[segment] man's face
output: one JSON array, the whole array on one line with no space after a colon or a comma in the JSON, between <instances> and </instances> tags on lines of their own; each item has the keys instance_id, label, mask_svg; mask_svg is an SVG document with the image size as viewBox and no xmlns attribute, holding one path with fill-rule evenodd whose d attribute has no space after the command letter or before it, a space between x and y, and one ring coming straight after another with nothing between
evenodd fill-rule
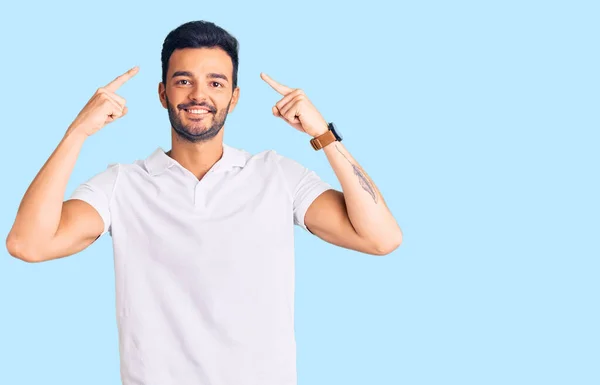
<instances>
[{"instance_id":1,"label":"man's face","mask_svg":"<svg viewBox=\"0 0 600 385\"><path fill-rule=\"evenodd\" d=\"M231 59L225 51L219 48L187 48L174 51L170 58L166 79L166 85L159 83L159 94L163 107L167 108L170 122L174 130L180 138L192 142L208 141L218 134L225 122L228 113L233 112L239 96L239 88L232 89L233 65Z\"/></svg>"}]
</instances>

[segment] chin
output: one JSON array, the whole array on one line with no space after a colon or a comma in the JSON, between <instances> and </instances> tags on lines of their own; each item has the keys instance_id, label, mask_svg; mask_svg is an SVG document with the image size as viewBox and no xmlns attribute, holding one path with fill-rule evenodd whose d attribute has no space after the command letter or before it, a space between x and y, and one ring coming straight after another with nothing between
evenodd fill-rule
<instances>
[{"instance_id":1,"label":"chin","mask_svg":"<svg viewBox=\"0 0 600 385\"><path fill-rule=\"evenodd\" d=\"M176 128L175 131L179 137L187 141L195 143L209 141L217 135L221 128L217 129L208 128L204 126L202 128L198 127L189 127L189 125L186 125L183 127L180 126L177 130Z\"/></svg>"},{"instance_id":2,"label":"chin","mask_svg":"<svg viewBox=\"0 0 600 385\"><path fill-rule=\"evenodd\" d=\"M203 126L185 125L187 126L183 128L186 133L193 135L201 135L207 132L208 130L207 126L201 125Z\"/></svg>"}]
</instances>

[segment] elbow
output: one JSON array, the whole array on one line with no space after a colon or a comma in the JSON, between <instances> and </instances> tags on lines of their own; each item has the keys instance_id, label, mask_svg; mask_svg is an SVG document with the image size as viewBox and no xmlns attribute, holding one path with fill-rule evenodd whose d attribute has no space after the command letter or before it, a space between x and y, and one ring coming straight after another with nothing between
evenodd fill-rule
<instances>
[{"instance_id":1,"label":"elbow","mask_svg":"<svg viewBox=\"0 0 600 385\"><path fill-rule=\"evenodd\" d=\"M403 235L400 229L395 234L391 235L380 241L376 243L374 247L373 254L379 256L384 256L390 254L398 248L402 243L403 239Z\"/></svg>"},{"instance_id":2,"label":"elbow","mask_svg":"<svg viewBox=\"0 0 600 385\"><path fill-rule=\"evenodd\" d=\"M28 263L35 263L43 261L37 257L37 254L28 248L24 242L19 240L19 239L11 234L10 233L6 240L6 248L9 254L13 257L21 260Z\"/></svg>"}]
</instances>

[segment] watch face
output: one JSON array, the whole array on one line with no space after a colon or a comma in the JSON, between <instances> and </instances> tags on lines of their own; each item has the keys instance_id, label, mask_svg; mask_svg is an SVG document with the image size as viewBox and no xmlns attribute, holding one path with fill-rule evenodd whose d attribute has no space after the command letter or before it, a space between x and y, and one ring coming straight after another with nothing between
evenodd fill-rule
<instances>
[{"instance_id":1,"label":"watch face","mask_svg":"<svg viewBox=\"0 0 600 385\"><path fill-rule=\"evenodd\" d=\"M335 125L334 123L330 123L330 128L334 135L338 141L342 141L343 137L341 133Z\"/></svg>"}]
</instances>

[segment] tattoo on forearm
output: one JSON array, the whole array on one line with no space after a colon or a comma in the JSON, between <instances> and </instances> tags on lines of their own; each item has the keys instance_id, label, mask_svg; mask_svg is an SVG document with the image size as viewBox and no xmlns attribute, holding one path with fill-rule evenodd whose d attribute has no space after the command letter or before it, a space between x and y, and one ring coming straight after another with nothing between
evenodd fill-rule
<instances>
[{"instance_id":1,"label":"tattoo on forearm","mask_svg":"<svg viewBox=\"0 0 600 385\"><path fill-rule=\"evenodd\" d=\"M359 167L352 163L340 149L336 144L336 148L352 166L354 171L354 174L358 177L361 187L371 195L375 203L378 203L378 197L376 192L372 185L364 173L360 169Z\"/></svg>"}]
</instances>

